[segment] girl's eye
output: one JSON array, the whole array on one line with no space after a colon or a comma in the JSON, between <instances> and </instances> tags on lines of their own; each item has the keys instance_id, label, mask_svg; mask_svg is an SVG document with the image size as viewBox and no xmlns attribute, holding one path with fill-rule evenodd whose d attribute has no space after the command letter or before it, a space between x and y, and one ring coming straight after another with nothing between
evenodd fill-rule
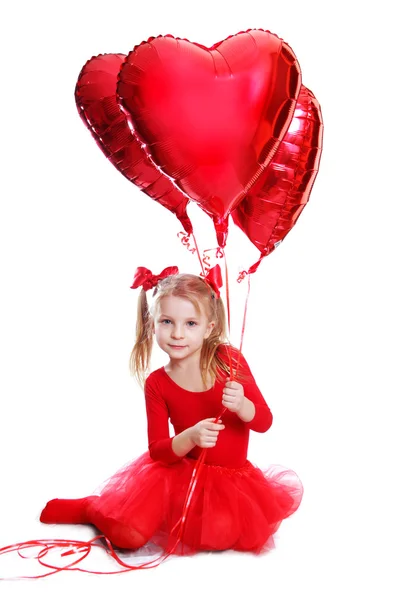
<instances>
[{"instance_id":1,"label":"girl's eye","mask_svg":"<svg viewBox=\"0 0 400 600\"><path fill-rule=\"evenodd\" d=\"M160 322L160 323L165 324L170 324L171 322L171 320L169 319L162 319ZM192 327L198 324L194 321L188 321L188 325L191 327Z\"/></svg>"}]
</instances>

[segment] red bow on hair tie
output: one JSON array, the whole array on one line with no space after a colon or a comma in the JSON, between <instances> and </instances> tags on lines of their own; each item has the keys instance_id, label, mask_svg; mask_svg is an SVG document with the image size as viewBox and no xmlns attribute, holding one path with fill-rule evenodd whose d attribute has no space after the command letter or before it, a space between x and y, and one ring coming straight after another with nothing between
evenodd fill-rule
<instances>
[{"instance_id":1,"label":"red bow on hair tie","mask_svg":"<svg viewBox=\"0 0 400 600\"><path fill-rule=\"evenodd\" d=\"M136 270L133 283L130 287L133 289L143 286L144 291L148 291L157 285L159 281L167 277L167 276L176 274L179 272L178 267L174 266L165 268L159 275L153 275L151 271L144 267L138 267Z\"/></svg>"},{"instance_id":2,"label":"red bow on hair tie","mask_svg":"<svg viewBox=\"0 0 400 600\"><path fill-rule=\"evenodd\" d=\"M217 298L221 297L220 296L219 288L221 288L223 284L222 278L221 271L219 264L217 264L212 268L210 269L208 273L203 279L211 286L215 293Z\"/></svg>"}]
</instances>

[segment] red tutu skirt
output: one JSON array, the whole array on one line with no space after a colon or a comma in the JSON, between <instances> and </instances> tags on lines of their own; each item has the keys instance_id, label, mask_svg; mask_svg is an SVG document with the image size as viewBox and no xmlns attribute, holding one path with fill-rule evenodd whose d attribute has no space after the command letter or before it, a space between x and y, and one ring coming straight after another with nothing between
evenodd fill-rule
<instances>
[{"instance_id":1,"label":"red tutu skirt","mask_svg":"<svg viewBox=\"0 0 400 600\"><path fill-rule=\"evenodd\" d=\"M274 465L263 471L248 461L240 469L204 464L192 497L181 541L176 544L180 527L175 527L182 515L189 486L196 460L185 457L178 462L168 465L153 460L147 452L125 465L96 489L87 509L88 520L99 528L118 547L136 549L149 542L175 554L188 554L199 551L210 551L231 549L258 553L274 546L273 535L283 520L295 512L300 505L303 493L302 483L294 471Z\"/></svg>"}]
</instances>

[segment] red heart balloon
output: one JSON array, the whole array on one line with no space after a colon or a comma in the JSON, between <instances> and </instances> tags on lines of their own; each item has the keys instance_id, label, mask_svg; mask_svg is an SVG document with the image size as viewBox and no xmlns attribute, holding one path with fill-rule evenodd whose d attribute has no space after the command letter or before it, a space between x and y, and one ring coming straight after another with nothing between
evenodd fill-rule
<instances>
[{"instance_id":1,"label":"red heart balloon","mask_svg":"<svg viewBox=\"0 0 400 600\"><path fill-rule=\"evenodd\" d=\"M119 73L117 91L121 106L131 118L137 136L146 147L154 162L176 185L214 219L219 246L225 246L229 213L240 203L269 163L290 123L300 89L300 70L296 57L289 46L274 34L263 30L247 30L217 43L210 48L168 35L150 39L135 47L128 55Z\"/></svg>"},{"instance_id":2,"label":"red heart balloon","mask_svg":"<svg viewBox=\"0 0 400 600\"><path fill-rule=\"evenodd\" d=\"M79 75L75 91L75 98L78 111L83 121L91 132L96 142L110 162L128 179L135 184L149 196L174 213L181 222L188 235L192 232L192 226L186 211L188 199L159 169L153 162L151 157L145 146L139 142L134 134L132 124L129 117L121 109L118 103L116 93L117 77L122 64L126 57L124 54L104 54L90 59L84 66Z\"/></svg>"},{"instance_id":3,"label":"red heart balloon","mask_svg":"<svg viewBox=\"0 0 400 600\"><path fill-rule=\"evenodd\" d=\"M318 171L322 149L323 124L320 106L313 93L302 85L292 121L286 134L270 164L254 186L250 193L232 213L233 222L240 227L251 241L261 251L261 258L247 271L251 273L256 271L263 257L272 252L293 227L308 201Z\"/></svg>"}]
</instances>

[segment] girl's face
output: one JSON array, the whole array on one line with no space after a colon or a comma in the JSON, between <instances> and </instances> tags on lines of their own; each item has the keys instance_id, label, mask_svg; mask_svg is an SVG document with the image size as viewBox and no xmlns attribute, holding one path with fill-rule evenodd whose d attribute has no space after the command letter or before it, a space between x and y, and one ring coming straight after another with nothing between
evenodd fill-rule
<instances>
[{"instance_id":1,"label":"girl's face","mask_svg":"<svg viewBox=\"0 0 400 600\"><path fill-rule=\"evenodd\" d=\"M208 338L215 323L209 321L202 308L199 314L194 305L188 300L184 298L176 296L166 296L160 300L159 309L155 315L154 330L156 340L161 349L166 352L172 361L184 359L197 355L199 357L204 340Z\"/></svg>"}]
</instances>

